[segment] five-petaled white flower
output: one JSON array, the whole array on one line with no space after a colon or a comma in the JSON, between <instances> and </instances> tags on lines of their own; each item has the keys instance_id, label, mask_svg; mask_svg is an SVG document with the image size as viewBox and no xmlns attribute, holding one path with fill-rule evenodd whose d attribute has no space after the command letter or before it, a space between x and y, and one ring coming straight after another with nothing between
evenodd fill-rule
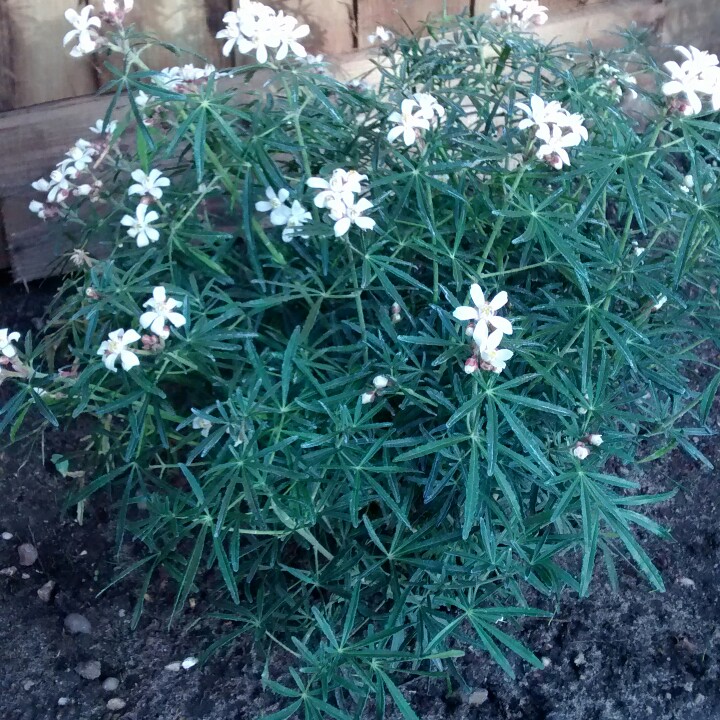
<instances>
[{"instance_id":1,"label":"five-petaled white flower","mask_svg":"<svg viewBox=\"0 0 720 720\"><path fill-rule=\"evenodd\" d=\"M153 290L153 296L144 303L143 307L150 309L140 316L140 324L143 329L149 328L154 334L163 339L167 339L171 333L167 323L172 324L176 329L186 325L186 317L180 313L174 312L175 308L180 307L182 303L172 298L167 297L165 288L157 285Z\"/></svg>"},{"instance_id":2,"label":"five-petaled white flower","mask_svg":"<svg viewBox=\"0 0 720 720\"><path fill-rule=\"evenodd\" d=\"M93 126L90 127L89 130L94 133L100 135L113 135L117 127L117 121L111 121L105 126L103 119L98 119Z\"/></svg>"},{"instance_id":3,"label":"five-petaled white flower","mask_svg":"<svg viewBox=\"0 0 720 720\"><path fill-rule=\"evenodd\" d=\"M94 52L97 48L97 31L101 26L101 19L92 15L94 9L92 5L86 5L79 13L74 9L70 8L65 11L65 18L74 28L67 32L63 40L63 45L70 43L73 39L77 38L77 45L70 52L71 56L77 57Z\"/></svg>"},{"instance_id":4,"label":"five-petaled white flower","mask_svg":"<svg viewBox=\"0 0 720 720\"><path fill-rule=\"evenodd\" d=\"M388 118L389 123L399 123L389 131L387 135L388 142L393 142L402 135L406 147L411 145L417 140L417 130L423 129L426 130L430 127L429 120L419 112L414 111L421 107L417 101L413 99L404 99L401 104L401 112L394 111Z\"/></svg>"},{"instance_id":5,"label":"five-petaled white flower","mask_svg":"<svg viewBox=\"0 0 720 720\"><path fill-rule=\"evenodd\" d=\"M119 20L122 20L125 14L131 12L134 6L134 0L103 0L103 9L105 13Z\"/></svg>"},{"instance_id":6,"label":"five-petaled white flower","mask_svg":"<svg viewBox=\"0 0 720 720\"><path fill-rule=\"evenodd\" d=\"M514 353L507 349L500 349L499 346L504 336L503 330L498 329L489 334L488 327L485 323L479 322L476 326L473 335L473 340L477 346L480 356L483 361L491 366L493 371L499 374L505 369L507 362L513 357Z\"/></svg>"},{"instance_id":7,"label":"five-petaled white flower","mask_svg":"<svg viewBox=\"0 0 720 720\"><path fill-rule=\"evenodd\" d=\"M347 171L339 168L334 170L329 181L319 177L311 177L305 182L308 186L319 191L313 200L317 208L331 208L336 205L349 204L354 203L354 194L362 193L361 181L367 179L367 175L362 175L355 170Z\"/></svg>"},{"instance_id":8,"label":"five-petaled white flower","mask_svg":"<svg viewBox=\"0 0 720 720\"><path fill-rule=\"evenodd\" d=\"M0 329L0 353L7 358L11 359L16 356L17 352L13 344L13 343L18 341L21 337L19 332L9 332L7 328L3 329Z\"/></svg>"},{"instance_id":9,"label":"five-petaled white flower","mask_svg":"<svg viewBox=\"0 0 720 720\"><path fill-rule=\"evenodd\" d=\"M204 418L198 416L194 416L192 423L192 428L197 430L201 430L201 436L208 437L213 425L210 421Z\"/></svg>"},{"instance_id":10,"label":"five-petaled white flower","mask_svg":"<svg viewBox=\"0 0 720 720\"><path fill-rule=\"evenodd\" d=\"M373 230L376 224L374 219L366 217L362 214L373 208L373 203L366 198L361 198L352 204L334 205L330 210L330 216L334 223L334 228L335 236L338 237L345 235L353 224L363 230Z\"/></svg>"},{"instance_id":11,"label":"five-petaled white flower","mask_svg":"<svg viewBox=\"0 0 720 720\"><path fill-rule=\"evenodd\" d=\"M368 36L368 40L370 44L374 44L378 41L383 43L387 43L391 41L394 37L394 33L387 29L382 26L376 26L376 31Z\"/></svg>"},{"instance_id":12,"label":"five-petaled white flower","mask_svg":"<svg viewBox=\"0 0 720 720\"><path fill-rule=\"evenodd\" d=\"M518 123L518 129L524 129L529 128L534 126L539 128L545 125L556 123L560 120L563 110L559 101L551 101L547 103L537 94L533 94L530 99L530 105L520 102L516 103L516 107L524 112L527 116Z\"/></svg>"},{"instance_id":13,"label":"five-petaled white flower","mask_svg":"<svg viewBox=\"0 0 720 720\"><path fill-rule=\"evenodd\" d=\"M155 211L149 211L148 206L142 203L137 206L135 216L126 215L119 221L122 225L127 227L127 233L130 237L136 239L137 247L146 247L148 244L157 242L160 237L159 231L150 225L160 218L159 214Z\"/></svg>"},{"instance_id":14,"label":"five-petaled white flower","mask_svg":"<svg viewBox=\"0 0 720 720\"><path fill-rule=\"evenodd\" d=\"M545 161L556 170L560 170L565 165L570 166L570 159L566 148L578 145L580 141L579 135L572 133L564 134L562 130L559 126L555 125L551 127L544 126L537 132L537 136L542 142L536 153L537 158Z\"/></svg>"},{"instance_id":15,"label":"five-petaled white flower","mask_svg":"<svg viewBox=\"0 0 720 720\"><path fill-rule=\"evenodd\" d=\"M159 169L152 169L148 175L142 169L137 169L131 173L131 178L136 182L128 188L128 195L148 195L157 200L161 199L163 195L163 189L171 185L169 178L165 177Z\"/></svg>"},{"instance_id":16,"label":"five-petaled white flower","mask_svg":"<svg viewBox=\"0 0 720 720\"><path fill-rule=\"evenodd\" d=\"M284 228L282 232L282 238L284 242L289 242L297 235L304 239L310 237L301 233L299 229L304 224L312 219L312 216L299 201L294 200Z\"/></svg>"},{"instance_id":17,"label":"five-petaled white flower","mask_svg":"<svg viewBox=\"0 0 720 720\"><path fill-rule=\"evenodd\" d=\"M98 350L97 354L103 356L103 362L107 369L113 372L117 371L116 364L119 357L123 370L128 371L140 364L139 359L133 350L129 349L129 345L138 341L142 338L135 330L129 330L119 329L109 333L108 340L102 342Z\"/></svg>"},{"instance_id":18,"label":"five-petaled white flower","mask_svg":"<svg viewBox=\"0 0 720 720\"><path fill-rule=\"evenodd\" d=\"M470 295L474 306L460 306L453 311L453 315L457 320L475 322L477 326L484 325L487 334L489 325L505 334L509 335L513 334L513 327L509 320L497 314L498 310L507 304L509 295L503 290L490 300L487 300L479 284L473 283L470 289Z\"/></svg>"},{"instance_id":19,"label":"five-petaled white flower","mask_svg":"<svg viewBox=\"0 0 720 720\"><path fill-rule=\"evenodd\" d=\"M254 208L259 212L270 212L270 222L277 226L286 224L291 214L291 208L285 204L289 197L289 190L282 188L276 193L271 187L267 187L265 193L268 201L257 201Z\"/></svg>"}]
</instances>

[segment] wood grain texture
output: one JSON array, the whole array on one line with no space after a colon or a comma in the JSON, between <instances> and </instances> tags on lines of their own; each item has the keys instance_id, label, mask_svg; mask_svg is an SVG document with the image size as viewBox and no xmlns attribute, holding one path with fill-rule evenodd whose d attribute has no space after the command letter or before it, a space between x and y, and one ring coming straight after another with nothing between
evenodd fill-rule
<instances>
[{"instance_id":1,"label":"wood grain texture","mask_svg":"<svg viewBox=\"0 0 720 720\"><path fill-rule=\"evenodd\" d=\"M90 58L72 58L62 44L65 33L71 28L64 17L64 10L75 5L74 0L0 0L0 43L7 44L0 54L6 64L0 71L0 107L7 109L24 107L42 102L92 93L96 88L96 80Z\"/></svg>"},{"instance_id":2,"label":"wood grain texture","mask_svg":"<svg viewBox=\"0 0 720 720\"><path fill-rule=\"evenodd\" d=\"M444 5L442 0L358 0L357 7L358 47L363 48L369 46L368 35L375 32L376 26L381 25L397 33L406 34L408 30L408 26L414 29L430 16L442 13ZM471 5L470 0L446 0L446 6L448 14L456 14L468 9Z\"/></svg>"}]
</instances>

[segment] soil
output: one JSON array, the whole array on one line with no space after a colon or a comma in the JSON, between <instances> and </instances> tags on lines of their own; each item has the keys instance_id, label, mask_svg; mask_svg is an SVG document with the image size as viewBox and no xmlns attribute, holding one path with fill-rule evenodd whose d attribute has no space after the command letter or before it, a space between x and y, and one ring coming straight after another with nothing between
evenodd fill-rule
<instances>
[{"instance_id":1,"label":"soil","mask_svg":"<svg viewBox=\"0 0 720 720\"><path fill-rule=\"evenodd\" d=\"M22 443L5 450L0 457L0 533L12 533L12 539L0 540L0 570L16 566L14 575L0 574L0 719L17 720L120 718L130 720L254 720L281 707L275 697L263 691L260 678L265 665L248 644L237 643L223 656L214 656L205 666L172 672L164 666L201 653L221 628L193 622L204 612L202 598L183 622L167 630L173 590L161 581L151 586L139 628L131 631L131 617L138 587L132 577L97 595L115 576L113 513L93 500L81 525L62 507L69 485L52 467L48 457L77 441L70 434L47 435L45 445ZM620 467L650 493L677 487L678 495L650 513L673 532L674 543L647 539L645 546L664 574L668 592L655 594L630 566L618 568L620 590L615 593L601 570L585 601L568 593L552 621L525 622L517 636L546 660L547 668L538 671L516 661L517 680L508 679L484 654L467 653L461 667L474 695L457 692L449 695L445 683L413 680L403 690L422 720L652 720L720 720L720 534L718 506L720 474L676 453L659 462L628 471ZM35 331L54 288L52 284L25 289L0 283L0 327ZM80 613L91 622L91 633L72 635L63 627L69 613ZM31 567L20 567L17 549L23 542L35 545L40 557ZM101 676L88 681L77 672L77 665L95 660L101 662ZM710 437L698 445L716 466L720 466L720 445ZM37 592L50 579L57 584L49 602L42 601ZM104 691L102 682L110 676L120 680L115 692ZM116 711L106 708L111 697L127 703Z\"/></svg>"}]
</instances>

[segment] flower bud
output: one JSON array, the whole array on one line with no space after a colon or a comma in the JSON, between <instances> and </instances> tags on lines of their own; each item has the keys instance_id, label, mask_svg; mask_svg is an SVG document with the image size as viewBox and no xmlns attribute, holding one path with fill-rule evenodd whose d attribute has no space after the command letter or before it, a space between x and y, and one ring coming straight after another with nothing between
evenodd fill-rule
<instances>
[{"instance_id":1,"label":"flower bud","mask_svg":"<svg viewBox=\"0 0 720 720\"><path fill-rule=\"evenodd\" d=\"M470 322L466 327L465 331L465 335L468 337L473 337L476 325L474 323Z\"/></svg>"},{"instance_id":2,"label":"flower bud","mask_svg":"<svg viewBox=\"0 0 720 720\"><path fill-rule=\"evenodd\" d=\"M385 376L379 375L373 379L373 383L374 387L378 390L383 389L387 387L389 383L389 379Z\"/></svg>"},{"instance_id":3,"label":"flower bud","mask_svg":"<svg viewBox=\"0 0 720 720\"><path fill-rule=\"evenodd\" d=\"M578 443L572 450L572 455L576 458L580 460L584 460L589 456L590 452L586 446L582 443Z\"/></svg>"},{"instance_id":4,"label":"flower bud","mask_svg":"<svg viewBox=\"0 0 720 720\"><path fill-rule=\"evenodd\" d=\"M464 372L467 374L471 374L478 370L478 361L475 356L471 356L471 357L467 359L464 365Z\"/></svg>"},{"instance_id":5,"label":"flower bud","mask_svg":"<svg viewBox=\"0 0 720 720\"><path fill-rule=\"evenodd\" d=\"M601 434L589 434L588 439L589 443L593 446L598 447L603 444L603 438Z\"/></svg>"},{"instance_id":6,"label":"flower bud","mask_svg":"<svg viewBox=\"0 0 720 720\"><path fill-rule=\"evenodd\" d=\"M373 392L366 392L362 394L361 399L362 404L368 404L373 402L375 398L375 393Z\"/></svg>"}]
</instances>

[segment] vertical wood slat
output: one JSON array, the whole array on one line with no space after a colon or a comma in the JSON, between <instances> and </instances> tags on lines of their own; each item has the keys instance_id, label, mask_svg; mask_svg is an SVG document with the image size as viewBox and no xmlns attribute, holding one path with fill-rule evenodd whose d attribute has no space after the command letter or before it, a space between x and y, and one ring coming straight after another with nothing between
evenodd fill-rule
<instances>
[{"instance_id":1,"label":"vertical wood slat","mask_svg":"<svg viewBox=\"0 0 720 720\"><path fill-rule=\"evenodd\" d=\"M63 37L71 27L64 18L65 9L74 5L73 0L0 0L0 59L4 63L0 69L0 109L10 109L28 106L48 101L89 94L96 90L96 80L90 58L72 58L62 44Z\"/></svg>"},{"instance_id":2,"label":"vertical wood slat","mask_svg":"<svg viewBox=\"0 0 720 720\"><path fill-rule=\"evenodd\" d=\"M357 12L358 44L360 48L369 47L368 35L375 31L376 26L380 25L399 33L407 33L407 26L414 28L430 16L440 14L446 7L448 14L458 14L470 7L470 0L404 0L357 0Z\"/></svg>"}]
</instances>

